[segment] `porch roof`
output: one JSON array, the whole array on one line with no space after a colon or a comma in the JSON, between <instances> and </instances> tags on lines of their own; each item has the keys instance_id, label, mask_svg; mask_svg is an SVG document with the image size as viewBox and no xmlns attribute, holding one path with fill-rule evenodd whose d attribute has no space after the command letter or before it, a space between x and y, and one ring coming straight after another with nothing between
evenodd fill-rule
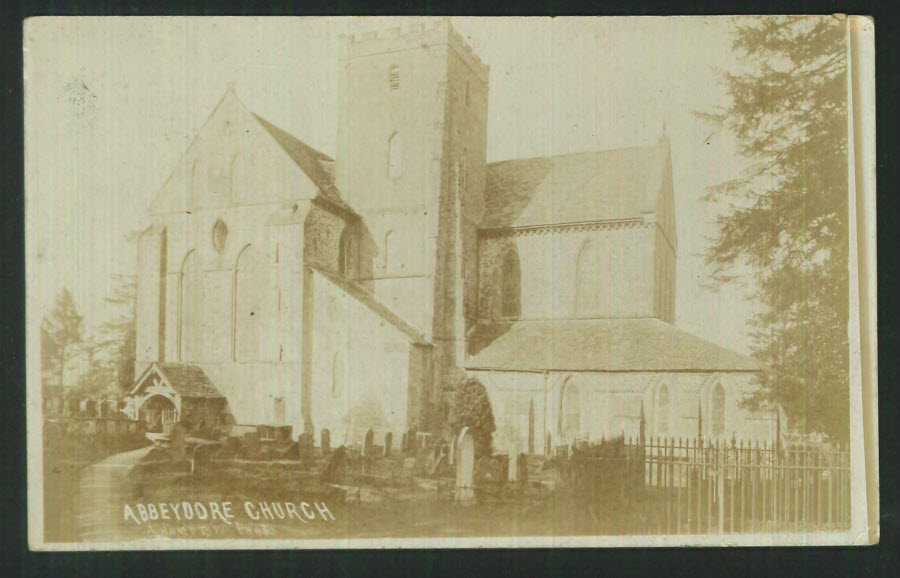
<instances>
[{"instance_id":1,"label":"porch roof","mask_svg":"<svg viewBox=\"0 0 900 578\"><path fill-rule=\"evenodd\" d=\"M176 363L154 362L138 381L138 388L145 379L146 375L155 369L171 386L181 398L223 398L224 396L212 383L204 372L199 366L188 363Z\"/></svg>"}]
</instances>

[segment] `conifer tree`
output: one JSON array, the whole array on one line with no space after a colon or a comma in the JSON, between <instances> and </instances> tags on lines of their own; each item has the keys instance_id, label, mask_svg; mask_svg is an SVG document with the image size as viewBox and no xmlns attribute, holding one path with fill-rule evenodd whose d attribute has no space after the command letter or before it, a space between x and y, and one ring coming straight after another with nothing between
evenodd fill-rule
<instances>
[{"instance_id":1,"label":"conifer tree","mask_svg":"<svg viewBox=\"0 0 900 578\"><path fill-rule=\"evenodd\" d=\"M736 18L733 47L739 69L719 74L731 103L719 109L700 113L703 118L719 123L736 136L740 155L750 162L747 172L711 188L709 198L730 204L730 209L718 219L716 233L705 256L718 280L731 281L740 269L748 267L756 274L757 297L764 309L753 321L753 353L774 371L762 378L758 391L745 402L750 409L781 404L793 427L803 432L819 432L843 441L849 437L848 264L848 173L847 148L846 25L833 17L792 17Z\"/></svg>"}]
</instances>

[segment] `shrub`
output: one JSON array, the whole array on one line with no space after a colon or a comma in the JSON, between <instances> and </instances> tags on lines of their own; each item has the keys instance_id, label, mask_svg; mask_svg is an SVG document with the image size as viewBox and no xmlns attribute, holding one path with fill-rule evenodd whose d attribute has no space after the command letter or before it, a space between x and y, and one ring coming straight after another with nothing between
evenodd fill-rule
<instances>
[{"instance_id":1,"label":"shrub","mask_svg":"<svg viewBox=\"0 0 900 578\"><path fill-rule=\"evenodd\" d=\"M470 378L455 392L451 413L450 425L454 435L458 435L463 427L468 427L474 437L476 456L489 456L493 454L492 436L496 428L494 417L488 394L484 386L478 379Z\"/></svg>"}]
</instances>

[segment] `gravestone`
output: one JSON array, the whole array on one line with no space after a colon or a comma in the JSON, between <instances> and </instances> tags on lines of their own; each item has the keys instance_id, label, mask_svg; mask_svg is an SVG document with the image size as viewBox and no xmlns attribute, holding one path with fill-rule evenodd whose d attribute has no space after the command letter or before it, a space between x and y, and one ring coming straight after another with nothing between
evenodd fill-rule
<instances>
[{"instance_id":1,"label":"gravestone","mask_svg":"<svg viewBox=\"0 0 900 578\"><path fill-rule=\"evenodd\" d=\"M515 447L513 447L512 451L510 451L508 459L509 459L508 470L508 481L513 482L517 481L517 478L519 473L518 464L519 454L515 451Z\"/></svg>"},{"instance_id":2,"label":"gravestone","mask_svg":"<svg viewBox=\"0 0 900 578\"><path fill-rule=\"evenodd\" d=\"M237 456L241 448L241 440L235 437L225 437L223 440L223 446L222 455L230 459L235 459Z\"/></svg>"},{"instance_id":3,"label":"gravestone","mask_svg":"<svg viewBox=\"0 0 900 578\"><path fill-rule=\"evenodd\" d=\"M303 433L298 438L298 448L297 448L299 460L303 463L308 463L314 460L314 439L312 434L308 433Z\"/></svg>"},{"instance_id":4,"label":"gravestone","mask_svg":"<svg viewBox=\"0 0 900 578\"><path fill-rule=\"evenodd\" d=\"M452 439L451 439L448 456L449 465L455 465L456 443L456 436Z\"/></svg>"},{"instance_id":5,"label":"gravestone","mask_svg":"<svg viewBox=\"0 0 900 578\"><path fill-rule=\"evenodd\" d=\"M346 449L344 446L340 446L329 456L323 469L321 475L322 480L329 483L336 481L337 478L343 465L346 454Z\"/></svg>"},{"instance_id":6,"label":"gravestone","mask_svg":"<svg viewBox=\"0 0 900 578\"><path fill-rule=\"evenodd\" d=\"M493 479L501 485L508 481L510 474L509 472L510 468L510 455L496 455L491 458L491 467Z\"/></svg>"},{"instance_id":7,"label":"gravestone","mask_svg":"<svg viewBox=\"0 0 900 578\"><path fill-rule=\"evenodd\" d=\"M374 433L372 429L369 429L366 434L365 437L362 451L362 455L369 458L373 448L374 442Z\"/></svg>"},{"instance_id":8,"label":"gravestone","mask_svg":"<svg viewBox=\"0 0 900 578\"><path fill-rule=\"evenodd\" d=\"M320 441L321 451L323 455L327 455L331 452L330 443L330 430L326 428L321 431L320 437Z\"/></svg>"},{"instance_id":9,"label":"gravestone","mask_svg":"<svg viewBox=\"0 0 900 578\"><path fill-rule=\"evenodd\" d=\"M526 485L528 481L528 470L527 457L525 453L520 453L517 458L516 463L517 475L517 481L522 485Z\"/></svg>"},{"instance_id":10,"label":"gravestone","mask_svg":"<svg viewBox=\"0 0 900 578\"><path fill-rule=\"evenodd\" d=\"M243 450L240 455L245 459L256 459L259 453L259 435L255 432L248 432L243 435Z\"/></svg>"},{"instance_id":11,"label":"gravestone","mask_svg":"<svg viewBox=\"0 0 900 578\"><path fill-rule=\"evenodd\" d=\"M201 475L209 470L211 460L213 455L221 449L221 446L217 444L202 444L195 447L193 454L192 470L192 474L197 475Z\"/></svg>"},{"instance_id":12,"label":"gravestone","mask_svg":"<svg viewBox=\"0 0 900 578\"><path fill-rule=\"evenodd\" d=\"M456 487L455 500L462 502L471 502L474 498L474 485L475 451L474 438L467 427L461 431L457 442L456 473Z\"/></svg>"},{"instance_id":13,"label":"gravestone","mask_svg":"<svg viewBox=\"0 0 900 578\"><path fill-rule=\"evenodd\" d=\"M384 447L384 456L389 457L391 453L392 449L392 433L388 432L385 436Z\"/></svg>"},{"instance_id":14,"label":"gravestone","mask_svg":"<svg viewBox=\"0 0 900 578\"><path fill-rule=\"evenodd\" d=\"M279 426L275 428L275 438L277 442L281 443L290 442L292 439L292 426L288 425L286 426Z\"/></svg>"},{"instance_id":15,"label":"gravestone","mask_svg":"<svg viewBox=\"0 0 900 578\"><path fill-rule=\"evenodd\" d=\"M439 461L441 457L444 452L444 445L442 441L438 441L432 449L431 456L431 465L433 466Z\"/></svg>"},{"instance_id":16,"label":"gravestone","mask_svg":"<svg viewBox=\"0 0 900 578\"><path fill-rule=\"evenodd\" d=\"M173 460L178 461L185 459L185 451L184 426L180 423L174 423L169 438L169 449Z\"/></svg>"}]
</instances>

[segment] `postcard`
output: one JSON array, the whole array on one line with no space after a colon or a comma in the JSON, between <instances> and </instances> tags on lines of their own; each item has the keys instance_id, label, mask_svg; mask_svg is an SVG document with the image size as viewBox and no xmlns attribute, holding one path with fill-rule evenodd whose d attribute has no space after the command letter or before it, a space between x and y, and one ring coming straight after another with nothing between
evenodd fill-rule
<instances>
[{"instance_id":1,"label":"postcard","mask_svg":"<svg viewBox=\"0 0 900 578\"><path fill-rule=\"evenodd\" d=\"M878 542L873 21L866 17L827 16L488 18L41 17L25 20L27 387L30 547L39 550L868 544Z\"/></svg>"}]
</instances>

